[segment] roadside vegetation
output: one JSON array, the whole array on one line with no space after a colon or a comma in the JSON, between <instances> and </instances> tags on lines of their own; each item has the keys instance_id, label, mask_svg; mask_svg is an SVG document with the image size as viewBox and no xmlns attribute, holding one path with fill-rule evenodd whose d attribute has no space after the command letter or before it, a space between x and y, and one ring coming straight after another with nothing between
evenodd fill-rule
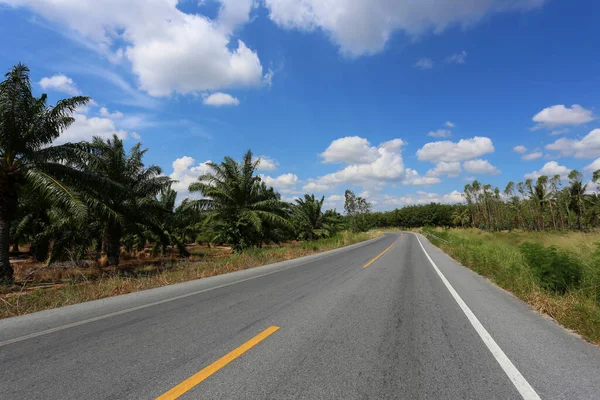
<instances>
[{"instance_id":1,"label":"roadside vegetation","mask_svg":"<svg viewBox=\"0 0 600 400\"><path fill-rule=\"evenodd\" d=\"M568 232L488 232L477 229L439 229L425 228L424 232L429 234L429 240L455 259L518 297L540 312L549 315L562 325L577 332L593 343L600 344L600 233Z\"/></svg>"},{"instance_id":2,"label":"roadside vegetation","mask_svg":"<svg viewBox=\"0 0 600 400\"><path fill-rule=\"evenodd\" d=\"M87 97L79 96L48 104L46 95L33 96L28 67L18 64L11 69L0 84L0 301L4 306L0 316L10 316L202 277L288 259L346 245L372 237L366 217L372 206L364 199L346 190L345 217L336 211L323 209L324 199L308 193L290 203L282 200L280 194L263 182L257 171L260 161L248 150L240 161L226 156L221 163L209 163L209 171L188 187L193 198L178 202L176 193L171 187L174 182L157 166L143 163L147 150L139 143L129 148L116 135L109 139L95 138L91 141L56 145L54 141L73 123L75 110L91 101Z\"/></svg>"}]
</instances>

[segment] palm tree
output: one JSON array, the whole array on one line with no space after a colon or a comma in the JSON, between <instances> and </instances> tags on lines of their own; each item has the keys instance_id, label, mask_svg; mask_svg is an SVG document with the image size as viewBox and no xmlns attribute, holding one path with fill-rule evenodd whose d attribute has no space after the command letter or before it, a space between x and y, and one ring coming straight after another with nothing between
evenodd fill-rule
<instances>
[{"instance_id":1,"label":"palm tree","mask_svg":"<svg viewBox=\"0 0 600 400\"><path fill-rule=\"evenodd\" d=\"M575 212L577 219L577 227L580 231L582 227L581 220L584 210L584 205L585 193L587 189L587 184L584 185L582 181L583 176L580 172L576 170L572 170L568 176L570 180L570 185L568 189L570 197L570 208Z\"/></svg>"},{"instance_id":2,"label":"palm tree","mask_svg":"<svg viewBox=\"0 0 600 400\"><path fill-rule=\"evenodd\" d=\"M330 236L335 229L335 221L331 218L331 214L323 213L322 208L324 201L324 195L320 200L315 198L314 194L305 194L303 199L296 199L292 212L294 225L296 226L296 231L299 239L314 240L323 237Z\"/></svg>"},{"instance_id":3,"label":"palm tree","mask_svg":"<svg viewBox=\"0 0 600 400\"><path fill-rule=\"evenodd\" d=\"M94 175L103 177L106 183L103 187L88 188L88 192L104 207L110 211L98 214L103 226L102 246L109 266L116 266L119 262L120 247L121 239L126 231L140 233L149 229L164 242L163 233L160 222L171 211L164 208L156 197L159 193L169 186L171 182L170 178L163 176L161 168L155 165L146 167L143 163L142 159L147 150L141 148L141 143L135 144L127 154L123 142L115 134L112 139L104 140L96 136L90 145L91 161L84 165L85 170Z\"/></svg>"},{"instance_id":4,"label":"palm tree","mask_svg":"<svg viewBox=\"0 0 600 400\"><path fill-rule=\"evenodd\" d=\"M86 97L78 96L58 101L54 106L47 105L47 96L43 93L39 98L33 96L29 76L29 70L24 64L17 64L5 76L5 80L0 83L0 281L10 282L13 278L13 272L9 260L10 229L12 220L17 210L20 195L25 187L55 204L69 207L75 215L83 215L85 211L84 204L75 193L64 183L69 180L78 181L81 177L81 172L70 167L71 162L80 162L85 153L74 145L51 146L52 141L74 122L73 114L77 107L84 105L90 100Z\"/></svg>"},{"instance_id":5,"label":"palm tree","mask_svg":"<svg viewBox=\"0 0 600 400\"><path fill-rule=\"evenodd\" d=\"M235 251L240 251L248 247L259 246L269 237L264 235L277 228L284 228L291 229L291 225L286 217L287 204L281 201L273 188L267 187L255 173L260 160L252 161L252 152L248 150L240 163L230 157L226 157L220 164L208 163L211 172L201 175L196 182L189 185L189 192L194 193L199 193L205 198L190 202L190 206L205 210L207 215L206 223L211 224L215 234L213 240L230 244Z\"/></svg>"}]
</instances>

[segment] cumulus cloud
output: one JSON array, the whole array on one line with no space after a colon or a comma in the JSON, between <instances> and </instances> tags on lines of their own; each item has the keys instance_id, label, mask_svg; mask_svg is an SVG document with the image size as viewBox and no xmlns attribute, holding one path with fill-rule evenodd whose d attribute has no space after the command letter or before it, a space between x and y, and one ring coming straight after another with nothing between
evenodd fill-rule
<instances>
[{"instance_id":1,"label":"cumulus cloud","mask_svg":"<svg viewBox=\"0 0 600 400\"><path fill-rule=\"evenodd\" d=\"M522 160L528 161L537 159L542 157L543 155L543 153L538 151L527 154L526 154L521 157Z\"/></svg>"},{"instance_id":2,"label":"cumulus cloud","mask_svg":"<svg viewBox=\"0 0 600 400\"><path fill-rule=\"evenodd\" d=\"M215 92L203 98L203 104L217 107L224 106L229 106L233 105L236 106L240 104L238 99L226 93L220 92Z\"/></svg>"},{"instance_id":3,"label":"cumulus cloud","mask_svg":"<svg viewBox=\"0 0 600 400\"><path fill-rule=\"evenodd\" d=\"M449 137L453 134L452 133L450 130L444 129L439 129L435 131L430 131L428 134L428 136L435 137Z\"/></svg>"},{"instance_id":4,"label":"cumulus cloud","mask_svg":"<svg viewBox=\"0 0 600 400\"><path fill-rule=\"evenodd\" d=\"M302 187L303 191L311 193L321 193L329 191L330 187L329 185L325 184L318 183L314 181L311 181Z\"/></svg>"},{"instance_id":5,"label":"cumulus cloud","mask_svg":"<svg viewBox=\"0 0 600 400\"><path fill-rule=\"evenodd\" d=\"M303 190L307 191L324 192L332 189L339 184L358 185L370 187L378 186L388 183L423 184L438 183L433 177L421 178L416 172L406 168L400 153L405 142L398 138L382 143L378 146L372 146L367 139L354 136L334 140L330 145L321 155L324 163L342 163L347 164L343 169L317 178L309 179Z\"/></svg>"},{"instance_id":6,"label":"cumulus cloud","mask_svg":"<svg viewBox=\"0 0 600 400\"><path fill-rule=\"evenodd\" d=\"M263 69L257 53L249 48L242 40L233 40L235 28L248 21L254 0L219 0L221 6L216 17L212 20L202 15L185 13L178 8L178 0L67 0L63 1L45 0L0 0L0 4L26 7L94 46L108 58L116 62L127 58L143 89L153 96L167 96L175 92L182 94L210 91L233 87L262 85Z\"/></svg>"},{"instance_id":7,"label":"cumulus cloud","mask_svg":"<svg viewBox=\"0 0 600 400\"><path fill-rule=\"evenodd\" d=\"M45 77L41 79L39 83L43 90L49 90L56 90L54 91L65 93L73 96L81 94L79 90L72 79L62 74L58 74L51 77Z\"/></svg>"},{"instance_id":8,"label":"cumulus cloud","mask_svg":"<svg viewBox=\"0 0 600 400\"><path fill-rule=\"evenodd\" d=\"M600 158L598 158L588 165L584 167L584 170L588 172L593 172L600 169Z\"/></svg>"},{"instance_id":9,"label":"cumulus cloud","mask_svg":"<svg viewBox=\"0 0 600 400\"><path fill-rule=\"evenodd\" d=\"M461 167L459 162L440 162L432 169L427 172L427 176L432 176L436 177L443 176L452 177L456 177L462 172Z\"/></svg>"},{"instance_id":10,"label":"cumulus cloud","mask_svg":"<svg viewBox=\"0 0 600 400\"><path fill-rule=\"evenodd\" d=\"M402 206L434 203L452 204L464 202L464 198L462 193L455 190L446 194L428 193L423 191L419 191L414 194L399 196L384 195L383 204L394 206Z\"/></svg>"},{"instance_id":11,"label":"cumulus cloud","mask_svg":"<svg viewBox=\"0 0 600 400\"><path fill-rule=\"evenodd\" d=\"M600 156L600 129L594 129L580 140L573 139L561 138L550 144L546 145L545 149L559 152L559 156L573 156L577 158L592 158Z\"/></svg>"},{"instance_id":12,"label":"cumulus cloud","mask_svg":"<svg viewBox=\"0 0 600 400\"><path fill-rule=\"evenodd\" d=\"M427 1L399 0L394 1L384 0L265 0L271 20L283 28L310 31L319 29L326 33L332 42L339 46L342 52L351 56L376 53L382 50L393 33L397 31L402 32L412 37L418 37L430 32L440 33L452 26L469 27L489 15L501 12L528 10L539 7L543 4L544 0L482 0L478 1L466 0L431 0Z\"/></svg>"},{"instance_id":13,"label":"cumulus cloud","mask_svg":"<svg viewBox=\"0 0 600 400\"><path fill-rule=\"evenodd\" d=\"M324 152L320 154L324 163L336 163L340 162L349 164L356 163L366 163L374 161L378 158L378 152L376 147L372 146L367 139L356 136L346 137L334 140Z\"/></svg>"},{"instance_id":14,"label":"cumulus cloud","mask_svg":"<svg viewBox=\"0 0 600 400\"><path fill-rule=\"evenodd\" d=\"M464 49L463 51L455 53L452 54L447 57L446 56L445 63L464 64L466 61L467 53Z\"/></svg>"},{"instance_id":15,"label":"cumulus cloud","mask_svg":"<svg viewBox=\"0 0 600 400\"><path fill-rule=\"evenodd\" d=\"M426 144L420 149L417 152L418 159L422 161L441 162L448 162L463 161L475 158L495 151L491 138L483 137L475 137L470 139L463 139L458 142L445 141L431 142Z\"/></svg>"},{"instance_id":16,"label":"cumulus cloud","mask_svg":"<svg viewBox=\"0 0 600 400\"><path fill-rule=\"evenodd\" d=\"M101 107L99 111L100 115L103 117L111 119L119 119L124 117L123 113L116 111L112 113L105 107Z\"/></svg>"},{"instance_id":17,"label":"cumulus cloud","mask_svg":"<svg viewBox=\"0 0 600 400\"><path fill-rule=\"evenodd\" d=\"M523 176L527 179L536 179L543 175L551 178L556 175L558 175L564 180L568 179L568 175L571 170L564 166L559 165L556 161L550 161L543 166L540 170L529 173Z\"/></svg>"},{"instance_id":18,"label":"cumulus cloud","mask_svg":"<svg viewBox=\"0 0 600 400\"><path fill-rule=\"evenodd\" d=\"M432 185L441 183L441 179L435 176L429 176L431 175L424 176L420 176L417 171L409 168L406 171L406 175L402 183L406 185L417 186L421 186Z\"/></svg>"},{"instance_id":19,"label":"cumulus cloud","mask_svg":"<svg viewBox=\"0 0 600 400\"><path fill-rule=\"evenodd\" d=\"M257 169L261 171L272 171L276 170L279 165L278 161L270 157L263 155L253 158L253 162L259 160L260 160L260 162Z\"/></svg>"},{"instance_id":20,"label":"cumulus cloud","mask_svg":"<svg viewBox=\"0 0 600 400\"><path fill-rule=\"evenodd\" d=\"M261 178L266 185L271 186L277 190L295 188L299 180L295 174L287 173L288 174L283 174L277 177L269 177L271 176L260 175Z\"/></svg>"},{"instance_id":21,"label":"cumulus cloud","mask_svg":"<svg viewBox=\"0 0 600 400\"><path fill-rule=\"evenodd\" d=\"M532 129L533 130L544 128L552 128L563 125L580 125L591 121L595 119L591 110L588 110L577 104L573 104L570 109L564 105L555 105L544 109L535 115L532 120L537 123ZM553 134L557 134L555 130Z\"/></svg>"},{"instance_id":22,"label":"cumulus cloud","mask_svg":"<svg viewBox=\"0 0 600 400\"><path fill-rule=\"evenodd\" d=\"M518 145L514 147L513 150L514 151L521 154L525 153L527 150L528 149L524 146L522 145Z\"/></svg>"},{"instance_id":23,"label":"cumulus cloud","mask_svg":"<svg viewBox=\"0 0 600 400\"><path fill-rule=\"evenodd\" d=\"M189 156L185 156L175 160L172 164L173 172L168 176L172 179L178 181L172 184L172 189L178 192L181 198L189 197L188 186L196 181L199 176L211 172L211 170L208 165L209 161L197 164L195 159Z\"/></svg>"},{"instance_id":24,"label":"cumulus cloud","mask_svg":"<svg viewBox=\"0 0 600 400\"><path fill-rule=\"evenodd\" d=\"M96 136L105 139L112 138L113 134L124 140L129 139L140 140L140 136L136 132L132 132L117 128L114 121L110 118L90 117L82 113L74 113L75 122L60 135L53 143L60 144L71 142L90 141Z\"/></svg>"},{"instance_id":25,"label":"cumulus cloud","mask_svg":"<svg viewBox=\"0 0 600 400\"><path fill-rule=\"evenodd\" d=\"M455 124L454 123L450 121L446 121L444 124L446 127L453 128L455 127Z\"/></svg>"},{"instance_id":26,"label":"cumulus cloud","mask_svg":"<svg viewBox=\"0 0 600 400\"><path fill-rule=\"evenodd\" d=\"M475 160L471 160L463 162L463 167L468 173L475 174L490 174L494 175L502 173L498 168L494 166L487 160L476 159Z\"/></svg>"},{"instance_id":27,"label":"cumulus cloud","mask_svg":"<svg viewBox=\"0 0 600 400\"><path fill-rule=\"evenodd\" d=\"M433 67L433 61L429 58L421 58L416 62L414 66L417 68L424 70L427 69L432 69Z\"/></svg>"}]
</instances>

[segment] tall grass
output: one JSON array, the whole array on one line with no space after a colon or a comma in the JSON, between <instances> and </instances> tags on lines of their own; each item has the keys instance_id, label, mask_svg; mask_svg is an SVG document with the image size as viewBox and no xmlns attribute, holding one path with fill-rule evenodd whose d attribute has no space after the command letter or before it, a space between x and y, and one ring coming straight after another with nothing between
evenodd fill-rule
<instances>
[{"instance_id":1,"label":"tall grass","mask_svg":"<svg viewBox=\"0 0 600 400\"><path fill-rule=\"evenodd\" d=\"M448 244L430 237L432 242L458 261L525 301L537 310L549 315L562 325L579 333L590 341L600 345L600 248L594 240L600 241L600 234L566 233L516 233L502 232L492 233L475 230L429 230Z\"/></svg>"},{"instance_id":2,"label":"tall grass","mask_svg":"<svg viewBox=\"0 0 600 400\"><path fill-rule=\"evenodd\" d=\"M78 278L70 274L67 280L49 287L36 287L37 282L31 282L16 292L0 294L0 319L34 312L148 289L202 278L264 265L326 251L367 240L382 235L378 232L357 233L343 232L333 237L310 242L290 243L279 246L250 249L242 253L235 253L218 257L207 256L201 261L170 261L163 266L149 265L141 265L133 271L121 271L105 274L91 278L88 270L82 271L82 275Z\"/></svg>"}]
</instances>

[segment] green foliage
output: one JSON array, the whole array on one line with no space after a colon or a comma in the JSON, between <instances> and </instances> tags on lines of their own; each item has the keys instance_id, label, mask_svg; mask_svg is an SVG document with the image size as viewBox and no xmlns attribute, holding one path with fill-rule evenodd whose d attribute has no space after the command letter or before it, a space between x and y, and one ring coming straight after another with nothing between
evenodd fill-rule
<instances>
[{"instance_id":1,"label":"green foliage","mask_svg":"<svg viewBox=\"0 0 600 400\"><path fill-rule=\"evenodd\" d=\"M190 203L190 207L205 211L206 215L205 224L211 224L214 232L213 242L227 243L231 245L234 250L239 252L248 247L259 246L263 243L272 241L277 242L283 237L283 230L292 230L293 228L287 217L288 204L280 201L280 197L271 187L267 187L255 173L260 160L252 161L252 152L248 151L239 163L230 157L226 157L220 164L209 163L210 172L199 177L197 182L191 184L188 190L192 193L200 193L204 198Z\"/></svg>"},{"instance_id":2,"label":"green foliage","mask_svg":"<svg viewBox=\"0 0 600 400\"><path fill-rule=\"evenodd\" d=\"M52 141L58 137L63 130L73 123L74 119L72 115L76 108L87 103L89 98L79 96L58 101L54 106L47 105L47 95L37 97L33 96L29 76L29 68L19 63L5 75L5 80L0 83L0 281L12 281L13 275L8 256L12 221L17 213L19 199L26 189L56 206L67 207L74 216L83 217L85 213L85 203L76 191L61 182L82 182L83 175L80 171L71 167L72 163L81 161L85 154L79 147L71 145L51 146Z\"/></svg>"},{"instance_id":3,"label":"green foliage","mask_svg":"<svg viewBox=\"0 0 600 400\"><path fill-rule=\"evenodd\" d=\"M572 255L553 246L545 247L538 243L525 243L520 246L520 250L523 255L526 262L531 267L534 274L540 285L549 290L560 293L564 293L570 289L577 289L582 279L582 271L583 267L580 261Z\"/></svg>"},{"instance_id":4,"label":"green foliage","mask_svg":"<svg viewBox=\"0 0 600 400\"><path fill-rule=\"evenodd\" d=\"M371 220L368 215L371 211L371 204L361 197L357 197L351 190L345 190L345 201L344 208L349 221L350 229L354 232L364 232L371 228Z\"/></svg>"},{"instance_id":5,"label":"green foliage","mask_svg":"<svg viewBox=\"0 0 600 400\"><path fill-rule=\"evenodd\" d=\"M324 195L320 200L315 198L314 194L305 194L303 199L297 199L292 207L292 221L294 225L298 239L303 240L314 240L335 235L339 229L341 222L341 216L331 209L326 212L321 211L324 201Z\"/></svg>"}]
</instances>

